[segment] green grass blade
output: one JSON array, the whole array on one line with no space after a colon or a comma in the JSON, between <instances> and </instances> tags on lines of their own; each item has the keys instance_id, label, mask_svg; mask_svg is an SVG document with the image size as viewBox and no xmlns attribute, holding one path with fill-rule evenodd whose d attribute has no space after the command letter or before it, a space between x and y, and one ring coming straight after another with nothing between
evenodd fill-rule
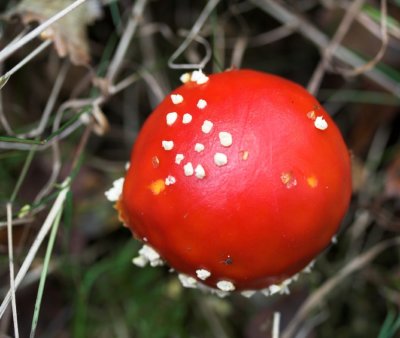
<instances>
[{"instance_id":1,"label":"green grass blade","mask_svg":"<svg viewBox=\"0 0 400 338\"><path fill-rule=\"evenodd\" d=\"M44 144L50 141L59 135L65 130L76 122L81 116L82 115L89 112L91 110L91 106L84 108L80 112L76 114L59 128L54 132L49 135L48 137L41 141L41 144Z\"/></svg>"},{"instance_id":2,"label":"green grass blade","mask_svg":"<svg viewBox=\"0 0 400 338\"><path fill-rule=\"evenodd\" d=\"M37 296L35 304L34 312L31 327L30 338L34 338L37 326L41 304L43 296L43 293L47 276L48 269L57 233L62 214L63 207L62 209L61 207L54 221L50 235L48 244L43 264L43 267L40 279Z\"/></svg>"},{"instance_id":3,"label":"green grass blade","mask_svg":"<svg viewBox=\"0 0 400 338\"><path fill-rule=\"evenodd\" d=\"M396 312L393 310L389 310L389 311L381 328L379 333L378 338L391 338L395 337L395 334L399 332L400 326L400 314L397 314L397 319L396 316Z\"/></svg>"},{"instance_id":4,"label":"green grass blade","mask_svg":"<svg viewBox=\"0 0 400 338\"><path fill-rule=\"evenodd\" d=\"M52 132L49 136L44 139L40 140L41 139L26 139L15 137L4 136L0 136L0 142L17 143L36 145L44 145L53 139L58 136L69 127L73 125L83 114L88 113L91 111L92 107L90 106L86 106L78 113L73 115L73 117L71 118L61 126L56 131Z\"/></svg>"},{"instance_id":5,"label":"green grass blade","mask_svg":"<svg viewBox=\"0 0 400 338\"><path fill-rule=\"evenodd\" d=\"M119 29L121 25L121 14L118 6L118 2L117 1L113 1L109 3L109 5L110 11L113 23L117 30L118 29Z\"/></svg>"},{"instance_id":6,"label":"green grass blade","mask_svg":"<svg viewBox=\"0 0 400 338\"><path fill-rule=\"evenodd\" d=\"M29 139L25 139L14 137L4 136L0 136L0 141L2 142L15 143L28 144L35 145L39 145L43 144L43 141L38 140L34 139L35 140Z\"/></svg>"},{"instance_id":7,"label":"green grass blade","mask_svg":"<svg viewBox=\"0 0 400 338\"><path fill-rule=\"evenodd\" d=\"M381 18L382 14L380 10L371 5L367 4L363 6L363 12L376 22L380 23ZM386 24L387 28L392 29L400 29L400 23L392 16L388 15L386 20Z\"/></svg>"},{"instance_id":8,"label":"green grass blade","mask_svg":"<svg viewBox=\"0 0 400 338\"><path fill-rule=\"evenodd\" d=\"M10 200L11 203L15 201L16 197L23 182L26 177L31 164L37 149L37 147L33 147L29 152L24 163L21 173L18 178L17 182L11 195Z\"/></svg>"}]
</instances>

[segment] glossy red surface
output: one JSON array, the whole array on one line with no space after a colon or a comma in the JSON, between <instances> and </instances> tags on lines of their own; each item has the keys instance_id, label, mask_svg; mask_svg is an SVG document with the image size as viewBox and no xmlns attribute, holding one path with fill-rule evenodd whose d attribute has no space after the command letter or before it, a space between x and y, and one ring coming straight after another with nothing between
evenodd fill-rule
<instances>
[{"instance_id":1,"label":"glossy red surface","mask_svg":"<svg viewBox=\"0 0 400 338\"><path fill-rule=\"evenodd\" d=\"M196 277L196 269L206 269L212 274L204 283L214 288L219 280L230 280L237 289L259 289L281 281L303 269L319 252L329 245L332 237L336 232L348 206L351 193L351 179L349 153L335 124L315 99L297 84L273 75L247 70L234 70L211 75L208 82L200 85L190 81L172 92L183 96L183 103L174 104L169 96L159 105L146 122L133 148L130 167L126 177L122 197L119 203L121 216L137 238L147 240L175 270ZM187 162L204 167L206 175L203 179L185 175L183 167ZM226 147L220 144L219 131L232 134L232 145ZM214 163L214 153L225 153L229 162L222 167ZM317 129L314 124L316 116L322 116L329 126L324 130ZM166 124L166 114L170 112L177 112L178 118L172 126ZM211 132L207 134L200 129L206 119L214 123ZM183 113L190 113L194 119L188 124L182 124ZM162 140L174 141L173 150L164 150ZM162 184L170 174L177 180L171 185ZM202 98L208 103L204 109L199 109L196 102ZM179 165L174 162L177 153L186 156ZM194 150L196 142L203 144L205 149L199 153Z\"/></svg>"}]
</instances>

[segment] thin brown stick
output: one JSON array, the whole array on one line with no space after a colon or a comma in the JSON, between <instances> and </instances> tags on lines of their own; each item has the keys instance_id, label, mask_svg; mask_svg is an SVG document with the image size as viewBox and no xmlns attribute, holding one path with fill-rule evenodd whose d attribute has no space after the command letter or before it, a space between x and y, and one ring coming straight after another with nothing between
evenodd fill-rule
<instances>
[{"instance_id":1,"label":"thin brown stick","mask_svg":"<svg viewBox=\"0 0 400 338\"><path fill-rule=\"evenodd\" d=\"M366 0L355 0L348 9L333 37L324 51L322 57L313 74L307 88L310 93L314 95L318 92L323 77L330 64L333 54L335 50L342 41L345 36L349 30L356 17L365 1Z\"/></svg>"},{"instance_id":2,"label":"thin brown stick","mask_svg":"<svg viewBox=\"0 0 400 338\"><path fill-rule=\"evenodd\" d=\"M193 40L199 41L200 37L198 35L205 22L214 9L218 4L220 0L209 0L190 31L182 43L174 53L173 53L168 62L169 67L175 69L183 69L204 68L208 61L211 56L208 52L205 57L197 64L180 64L176 63L176 59L185 51L190 44Z\"/></svg>"},{"instance_id":3,"label":"thin brown stick","mask_svg":"<svg viewBox=\"0 0 400 338\"><path fill-rule=\"evenodd\" d=\"M304 302L292 320L283 333L281 338L289 338L294 337L295 332L297 331L301 324L307 317L313 309L319 305L323 299L327 297L330 292L342 282L351 274L363 268L385 250L394 246L400 245L400 237L396 237L379 243L364 253L356 257L348 263L333 277L328 280L310 295Z\"/></svg>"},{"instance_id":4,"label":"thin brown stick","mask_svg":"<svg viewBox=\"0 0 400 338\"><path fill-rule=\"evenodd\" d=\"M346 76L356 76L364 73L370 70L376 66L380 62L384 55L386 51L389 41L387 29L387 0L381 0L381 45L379 50L373 59L366 63L362 65L349 70L341 70L342 74Z\"/></svg>"},{"instance_id":5,"label":"thin brown stick","mask_svg":"<svg viewBox=\"0 0 400 338\"><path fill-rule=\"evenodd\" d=\"M113 58L108 69L107 75L106 77L111 85L114 81L118 73L121 68L122 61L125 56L131 41L135 33L144 11L145 7L147 3L147 0L138 0L133 7L132 12L132 16L128 23L127 27L125 29L118 46Z\"/></svg>"},{"instance_id":6,"label":"thin brown stick","mask_svg":"<svg viewBox=\"0 0 400 338\"><path fill-rule=\"evenodd\" d=\"M307 38L322 50L328 47L330 39L327 36L303 17L297 15L293 9L289 9L278 1L270 0L249 0L253 3L279 21L285 24L290 23L297 27L298 27L298 32ZM369 71L361 74L370 79L390 92L397 97L400 98L400 87L399 83L378 69L374 68ZM364 65L365 61L350 50L340 45L333 52L334 57L352 67L356 68Z\"/></svg>"}]
</instances>

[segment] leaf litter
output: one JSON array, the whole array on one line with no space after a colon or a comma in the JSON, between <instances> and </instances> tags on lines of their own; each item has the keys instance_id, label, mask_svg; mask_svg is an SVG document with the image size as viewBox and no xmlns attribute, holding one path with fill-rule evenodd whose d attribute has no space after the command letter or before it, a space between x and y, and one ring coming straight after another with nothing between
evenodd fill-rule
<instances>
[{"instance_id":1,"label":"leaf litter","mask_svg":"<svg viewBox=\"0 0 400 338\"><path fill-rule=\"evenodd\" d=\"M101 8L98 0L89 0L52 25L41 34L40 38L45 40L49 39L53 41L55 49L60 57L68 57L74 65L87 65L90 61L90 49L86 30L89 25L102 16ZM4 18L9 20L16 16L20 18L24 25L28 25L36 22L40 24L44 22L74 2L73 0L24 0L7 12Z\"/></svg>"}]
</instances>

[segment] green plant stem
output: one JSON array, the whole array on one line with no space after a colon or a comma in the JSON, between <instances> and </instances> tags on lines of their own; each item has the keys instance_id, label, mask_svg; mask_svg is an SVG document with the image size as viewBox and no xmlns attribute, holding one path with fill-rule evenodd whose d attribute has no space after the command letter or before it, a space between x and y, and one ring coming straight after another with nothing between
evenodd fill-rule
<instances>
[{"instance_id":1,"label":"green plant stem","mask_svg":"<svg viewBox=\"0 0 400 338\"><path fill-rule=\"evenodd\" d=\"M35 336L39 315L46 279L51 256L54 245L57 232L61 218L63 209L61 207L54 221L50 235L45 257L43 263L43 267L40 279L38 290L31 327L30 338L32 338Z\"/></svg>"},{"instance_id":2,"label":"green plant stem","mask_svg":"<svg viewBox=\"0 0 400 338\"><path fill-rule=\"evenodd\" d=\"M11 196L10 198L10 202L13 203L14 202L22 184L26 176L32 162L34 156L37 149L37 147L32 147L32 148L29 152L27 157L26 158L21 174L20 174Z\"/></svg>"}]
</instances>

